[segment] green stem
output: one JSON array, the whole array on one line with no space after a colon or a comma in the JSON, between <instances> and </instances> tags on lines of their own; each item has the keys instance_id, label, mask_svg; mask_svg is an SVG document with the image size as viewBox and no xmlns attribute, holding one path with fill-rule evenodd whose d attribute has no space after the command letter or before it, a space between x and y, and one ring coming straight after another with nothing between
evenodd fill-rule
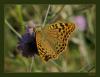
<instances>
[{"instance_id":1,"label":"green stem","mask_svg":"<svg viewBox=\"0 0 100 77\"><path fill-rule=\"evenodd\" d=\"M32 68L34 59L34 57L32 57L31 64L29 70L29 72L32 72Z\"/></svg>"},{"instance_id":2,"label":"green stem","mask_svg":"<svg viewBox=\"0 0 100 77\"><path fill-rule=\"evenodd\" d=\"M18 16L19 22L21 25L21 30L22 28L21 35L24 31L24 23L22 15L22 11L21 7L23 6L20 5L16 5L16 11Z\"/></svg>"},{"instance_id":3,"label":"green stem","mask_svg":"<svg viewBox=\"0 0 100 77\"><path fill-rule=\"evenodd\" d=\"M50 5L49 3L48 7L45 17L42 27L44 27L46 22L47 17L50 9Z\"/></svg>"},{"instance_id":4,"label":"green stem","mask_svg":"<svg viewBox=\"0 0 100 77\"><path fill-rule=\"evenodd\" d=\"M17 35L20 39L21 37L21 35L13 28L9 22L5 19L5 24Z\"/></svg>"}]
</instances>

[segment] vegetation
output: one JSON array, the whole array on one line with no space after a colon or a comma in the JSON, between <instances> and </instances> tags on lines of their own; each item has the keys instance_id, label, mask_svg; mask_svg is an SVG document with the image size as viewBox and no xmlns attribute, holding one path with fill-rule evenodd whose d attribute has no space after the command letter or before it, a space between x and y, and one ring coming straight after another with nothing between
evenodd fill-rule
<instances>
[{"instance_id":1,"label":"vegetation","mask_svg":"<svg viewBox=\"0 0 100 77\"><path fill-rule=\"evenodd\" d=\"M28 4L22 5L18 5L12 4L14 5L7 4L9 5L5 5L4 13L5 15L5 23L4 28L5 26L4 45L5 49L4 50L4 71L7 72L68 72L66 73L72 72L76 72L74 73L81 72L96 72L96 48L95 50L96 46L96 5L90 4L81 4L77 5L72 4L60 5L52 5L44 4L32 5ZM52 23L57 21L60 20L68 22L72 22L76 24L76 30L71 37L71 38L69 41L69 43L66 51L61 55L60 55L58 59L53 61L52 60L46 63L43 62L40 57L36 55L34 58L27 58L18 53L19 51L17 48L19 40L23 34L24 34L26 29L25 26L26 26L28 21L31 21L29 20L33 20L35 24L41 24L38 26L46 26L46 24Z\"/></svg>"}]
</instances>

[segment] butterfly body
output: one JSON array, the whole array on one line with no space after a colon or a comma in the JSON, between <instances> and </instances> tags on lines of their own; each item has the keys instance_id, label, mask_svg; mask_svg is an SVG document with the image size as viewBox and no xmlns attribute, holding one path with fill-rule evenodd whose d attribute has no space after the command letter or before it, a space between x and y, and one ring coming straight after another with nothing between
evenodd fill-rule
<instances>
[{"instance_id":1,"label":"butterfly body","mask_svg":"<svg viewBox=\"0 0 100 77\"><path fill-rule=\"evenodd\" d=\"M75 24L71 23L67 23L57 22L56 23L45 26L41 31L36 31L36 38L37 46L39 54L39 55L43 60L44 61L46 62L50 60L51 59L57 59L60 54L64 51L67 46L68 40L70 35L75 29Z\"/></svg>"}]
</instances>

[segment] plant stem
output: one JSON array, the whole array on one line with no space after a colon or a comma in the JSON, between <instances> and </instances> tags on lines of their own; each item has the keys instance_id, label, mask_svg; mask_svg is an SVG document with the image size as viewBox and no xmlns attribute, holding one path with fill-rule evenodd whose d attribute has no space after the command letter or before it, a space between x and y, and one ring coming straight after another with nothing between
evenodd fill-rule
<instances>
[{"instance_id":1,"label":"plant stem","mask_svg":"<svg viewBox=\"0 0 100 77\"><path fill-rule=\"evenodd\" d=\"M17 35L20 39L21 37L21 35L13 28L9 22L5 19L5 24Z\"/></svg>"},{"instance_id":2,"label":"plant stem","mask_svg":"<svg viewBox=\"0 0 100 77\"><path fill-rule=\"evenodd\" d=\"M52 21L51 19L49 23L51 23L55 21L59 16L59 15L62 11L64 9L65 5L63 5L57 13L56 12L52 18Z\"/></svg>"},{"instance_id":3,"label":"plant stem","mask_svg":"<svg viewBox=\"0 0 100 77\"><path fill-rule=\"evenodd\" d=\"M21 30L22 28L21 34L23 34L25 26L23 25L25 25L23 20L22 13L22 6L20 5L16 5L16 10L20 24L21 24Z\"/></svg>"},{"instance_id":4,"label":"plant stem","mask_svg":"<svg viewBox=\"0 0 100 77\"><path fill-rule=\"evenodd\" d=\"M32 57L30 68L29 67L29 72L32 72L32 69L34 57Z\"/></svg>"},{"instance_id":5,"label":"plant stem","mask_svg":"<svg viewBox=\"0 0 100 77\"><path fill-rule=\"evenodd\" d=\"M51 5L49 3L48 7L45 17L42 27L44 27L46 22L46 21L50 8Z\"/></svg>"}]
</instances>

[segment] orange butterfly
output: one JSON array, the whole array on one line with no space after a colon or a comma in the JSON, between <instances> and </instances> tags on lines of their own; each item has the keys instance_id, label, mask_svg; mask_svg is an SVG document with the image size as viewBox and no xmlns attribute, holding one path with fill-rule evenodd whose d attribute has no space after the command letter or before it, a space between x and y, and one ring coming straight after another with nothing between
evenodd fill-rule
<instances>
[{"instance_id":1,"label":"orange butterfly","mask_svg":"<svg viewBox=\"0 0 100 77\"><path fill-rule=\"evenodd\" d=\"M48 25L41 29L41 31L36 31L36 41L37 47L39 54L39 55L42 59L42 60L46 62L50 60L51 59L57 59L60 54L64 51L67 46L68 40L70 35L75 29L75 24L71 23L67 23L57 22L56 23Z\"/></svg>"}]
</instances>

